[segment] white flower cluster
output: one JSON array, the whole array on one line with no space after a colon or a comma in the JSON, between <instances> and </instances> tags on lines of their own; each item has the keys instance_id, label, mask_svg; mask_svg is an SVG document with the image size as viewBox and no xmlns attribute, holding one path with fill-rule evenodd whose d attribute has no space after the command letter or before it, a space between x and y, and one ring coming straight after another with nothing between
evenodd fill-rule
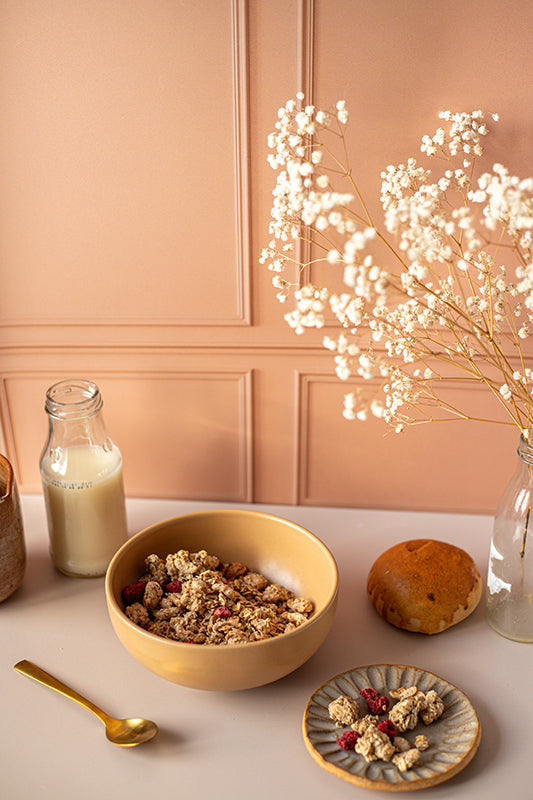
<instances>
[{"instance_id":1,"label":"white flower cluster","mask_svg":"<svg viewBox=\"0 0 533 800\"><path fill-rule=\"evenodd\" d=\"M279 290L278 299L284 303L294 285L281 276L289 265L294 265L294 241L306 237L306 229L313 228L322 239L324 248L331 230L342 236L352 237L356 232L356 225L347 211L354 198L351 193L338 193L331 189L327 172L322 167L323 153L315 138L330 128L334 119L339 128L348 122L348 114L342 101L338 103L335 117L308 105L299 110L296 101L290 99L284 107L279 109L276 130L268 136L268 146L276 152L268 156L269 164L279 172L273 194L274 199L271 215L270 233L274 237L261 254L260 263L268 263L270 271L274 271L273 284ZM309 317L304 307L314 294L314 289L310 288L308 294L295 296L299 304L294 314L287 315L289 324L298 332L312 325L312 319L321 320L321 315ZM332 249L328 254L330 263L348 256L350 250L365 247L356 236L353 242L347 243L343 255ZM299 94L297 100L303 100L303 96Z\"/></svg>"},{"instance_id":2,"label":"white flower cluster","mask_svg":"<svg viewBox=\"0 0 533 800\"><path fill-rule=\"evenodd\" d=\"M286 314L285 318L288 324L299 334L303 333L304 329L313 327L320 328L324 326L324 318L323 313L326 307L328 296L327 289L319 289L307 284L293 293L296 300L296 308L291 312Z\"/></svg>"},{"instance_id":3,"label":"white flower cluster","mask_svg":"<svg viewBox=\"0 0 533 800\"><path fill-rule=\"evenodd\" d=\"M471 166L473 158L482 155L483 150L480 137L486 136L488 131L484 118L484 114L480 109L469 113L463 112L455 113L448 111L440 112L439 117L449 124L449 129L439 128L433 137L423 136L421 150L431 156L446 149L453 157L462 152L463 158L463 165L465 169ZM498 121L498 115L493 115L493 120Z\"/></svg>"},{"instance_id":4,"label":"white flower cluster","mask_svg":"<svg viewBox=\"0 0 533 800\"><path fill-rule=\"evenodd\" d=\"M524 430L532 426L533 375L525 366L519 343L528 337L533 323L533 179L519 180L498 163L475 182L475 169L488 129L483 111L440 113L443 124L433 136L422 136L421 153L445 166L438 176L412 158L397 166L389 165L382 173L381 203L384 215L383 229L374 224L362 199L351 165L345 161L348 110L342 100L331 113L306 105L302 94L279 110L275 131L269 137L269 163L278 173L273 199L270 242L259 259L271 269L280 302L294 296L295 308L284 317L297 333L331 324L327 308L342 332L324 337L324 346L334 354L336 374L343 381L352 379L356 388L345 395L344 417L365 420L370 414L384 420L398 432L415 422L454 418L465 419L470 416L443 399L439 390L449 376L483 383L506 411L510 422ZM320 262L333 272L332 286L320 286L311 281L311 273ZM309 257L303 263L297 256L296 242L304 242ZM292 283L286 269L294 269Z\"/></svg>"}]
</instances>

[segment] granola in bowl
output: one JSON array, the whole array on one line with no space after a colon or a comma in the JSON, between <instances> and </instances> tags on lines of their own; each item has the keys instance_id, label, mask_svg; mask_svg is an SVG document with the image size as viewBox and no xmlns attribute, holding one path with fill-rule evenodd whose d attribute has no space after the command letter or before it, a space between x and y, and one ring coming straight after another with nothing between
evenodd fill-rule
<instances>
[{"instance_id":1,"label":"granola in bowl","mask_svg":"<svg viewBox=\"0 0 533 800\"><path fill-rule=\"evenodd\" d=\"M218 557L203 550L192 552L182 549L163 558L151 553L145 560L146 572L135 582L123 588L122 595L125 613L131 621L148 631L165 638L186 643L226 645L260 641L295 630L311 617L315 608L311 601L297 596L287 588L274 582L240 562L223 563Z\"/></svg>"}]
</instances>

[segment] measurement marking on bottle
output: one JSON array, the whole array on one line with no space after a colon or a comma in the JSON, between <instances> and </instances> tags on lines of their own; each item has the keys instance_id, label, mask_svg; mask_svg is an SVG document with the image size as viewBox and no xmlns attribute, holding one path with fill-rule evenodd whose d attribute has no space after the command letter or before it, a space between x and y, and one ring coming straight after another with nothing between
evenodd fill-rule
<instances>
[{"instance_id":1,"label":"measurement marking on bottle","mask_svg":"<svg viewBox=\"0 0 533 800\"><path fill-rule=\"evenodd\" d=\"M93 487L93 481L68 482L60 481L56 479L48 479L49 484L62 489L73 490L80 490L89 489Z\"/></svg>"}]
</instances>

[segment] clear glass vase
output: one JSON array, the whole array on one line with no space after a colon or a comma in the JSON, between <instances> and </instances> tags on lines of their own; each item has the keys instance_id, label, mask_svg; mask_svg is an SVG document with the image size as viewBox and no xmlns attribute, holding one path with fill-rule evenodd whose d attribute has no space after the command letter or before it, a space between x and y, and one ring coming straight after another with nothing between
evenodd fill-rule
<instances>
[{"instance_id":1,"label":"clear glass vase","mask_svg":"<svg viewBox=\"0 0 533 800\"><path fill-rule=\"evenodd\" d=\"M501 635L519 642L533 642L533 444L521 436L517 451L518 461L515 471L500 501L495 517L490 552L487 585L487 619L492 628Z\"/></svg>"}]
</instances>

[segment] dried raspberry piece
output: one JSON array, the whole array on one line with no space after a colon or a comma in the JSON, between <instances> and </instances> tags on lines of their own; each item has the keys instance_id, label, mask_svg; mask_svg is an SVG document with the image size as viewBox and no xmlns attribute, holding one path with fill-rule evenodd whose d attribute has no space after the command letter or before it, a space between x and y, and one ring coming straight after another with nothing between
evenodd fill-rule
<instances>
[{"instance_id":1,"label":"dried raspberry piece","mask_svg":"<svg viewBox=\"0 0 533 800\"><path fill-rule=\"evenodd\" d=\"M366 687L368 688L365 688L360 691L360 695L366 700L370 698L371 699L375 699L379 698L379 693L375 689L371 687Z\"/></svg>"},{"instance_id":2,"label":"dried raspberry piece","mask_svg":"<svg viewBox=\"0 0 533 800\"><path fill-rule=\"evenodd\" d=\"M144 594L145 588L145 582L138 582L137 583L133 583L126 586L122 589L122 599L126 605L131 605L136 602L141 602Z\"/></svg>"},{"instance_id":3,"label":"dried raspberry piece","mask_svg":"<svg viewBox=\"0 0 533 800\"><path fill-rule=\"evenodd\" d=\"M213 613L214 617L219 618L226 619L230 617L231 613L230 609L225 606L219 606L215 608Z\"/></svg>"},{"instance_id":4,"label":"dried raspberry piece","mask_svg":"<svg viewBox=\"0 0 533 800\"><path fill-rule=\"evenodd\" d=\"M182 585L181 581L177 580L169 582L166 586L165 589L167 593L178 593L182 591Z\"/></svg>"},{"instance_id":5,"label":"dried raspberry piece","mask_svg":"<svg viewBox=\"0 0 533 800\"><path fill-rule=\"evenodd\" d=\"M386 734L392 740L396 735L397 731L395 725L389 720L383 720L378 723L378 729Z\"/></svg>"},{"instance_id":6,"label":"dried raspberry piece","mask_svg":"<svg viewBox=\"0 0 533 800\"><path fill-rule=\"evenodd\" d=\"M385 712L389 707L390 703L389 699L384 696L380 696L378 692L372 687L364 688L360 693L365 700L371 714L378 715Z\"/></svg>"},{"instance_id":7,"label":"dried raspberry piece","mask_svg":"<svg viewBox=\"0 0 533 800\"><path fill-rule=\"evenodd\" d=\"M351 730L349 731L345 731L337 741L338 745L342 748L347 751L353 749L357 740L360 735L355 731Z\"/></svg>"}]
</instances>

